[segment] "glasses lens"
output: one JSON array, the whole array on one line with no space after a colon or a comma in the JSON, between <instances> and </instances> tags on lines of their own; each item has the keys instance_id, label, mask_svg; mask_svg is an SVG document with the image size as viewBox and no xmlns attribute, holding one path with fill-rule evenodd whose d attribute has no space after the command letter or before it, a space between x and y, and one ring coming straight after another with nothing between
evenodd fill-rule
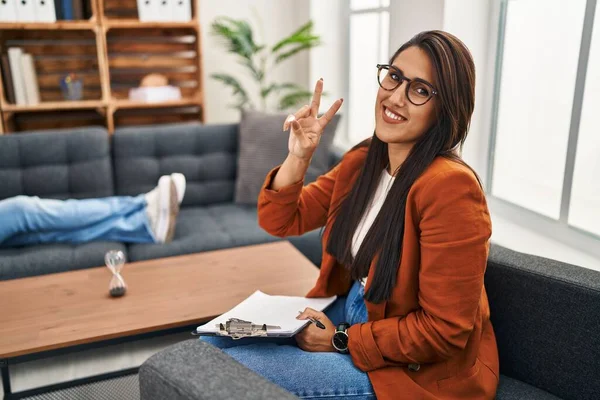
<instances>
[{"instance_id":1,"label":"glasses lens","mask_svg":"<svg viewBox=\"0 0 600 400\"><path fill-rule=\"evenodd\" d=\"M409 86L408 95L410 101L414 104L419 105L423 104L428 101L432 94L432 89L427 85L422 82L418 81L411 81Z\"/></svg>"},{"instance_id":2,"label":"glasses lens","mask_svg":"<svg viewBox=\"0 0 600 400\"><path fill-rule=\"evenodd\" d=\"M379 73L378 77L380 86L387 90L393 90L400 84L401 80L399 75L395 71L391 70L391 71L387 68L379 68Z\"/></svg>"}]
</instances>

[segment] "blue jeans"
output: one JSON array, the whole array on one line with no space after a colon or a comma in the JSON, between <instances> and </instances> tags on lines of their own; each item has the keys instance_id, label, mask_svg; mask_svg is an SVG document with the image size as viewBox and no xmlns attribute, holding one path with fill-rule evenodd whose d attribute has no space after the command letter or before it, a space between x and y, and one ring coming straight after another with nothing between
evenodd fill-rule
<instances>
[{"instance_id":1,"label":"blue jeans","mask_svg":"<svg viewBox=\"0 0 600 400\"><path fill-rule=\"evenodd\" d=\"M207 336L199 338L221 349L239 362L300 398L337 400L341 399L368 400L376 398L367 374L356 368L348 354L321 352L306 352L299 348L293 338L246 338L235 340L225 337L213 337ZM364 289L361 283L357 281L352 287L347 297L340 297L324 312L336 326L340 321L352 324L367 322L367 313L363 297Z\"/></svg>"},{"instance_id":2,"label":"blue jeans","mask_svg":"<svg viewBox=\"0 0 600 400\"><path fill-rule=\"evenodd\" d=\"M145 209L146 205L144 194L133 197L111 197L95 199L69 200L40 199L39 197L17 196L0 201L0 246L19 246L54 242L73 243L80 243L97 240L137 243L151 243L155 242Z\"/></svg>"}]
</instances>

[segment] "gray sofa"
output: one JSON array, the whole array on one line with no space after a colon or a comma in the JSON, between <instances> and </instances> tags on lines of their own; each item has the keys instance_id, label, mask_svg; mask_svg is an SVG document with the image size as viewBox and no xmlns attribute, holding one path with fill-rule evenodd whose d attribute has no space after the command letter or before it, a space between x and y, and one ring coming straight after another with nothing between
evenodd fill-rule
<instances>
[{"instance_id":1,"label":"gray sofa","mask_svg":"<svg viewBox=\"0 0 600 400\"><path fill-rule=\"evenodd\" d=\"M85 244L49 244L14 248L0 247L0 280L4 280L99 266L103 265L104 254L112 248L124 251L129 262L281 240L266 233L257 225L256 206L234 204L234 194L238 147L238 125L204 125L192 123L117 129L111 140L106 130L99 127L58 130L0 136L0 199L19 195L38 196L46 198L85 198L118 195L135 195L149 191L155 186L160 175L181 171L187 177L187 189L178 221L174 240L167 244L124 244L97 241ZM289 240L314 263L319 266L321 255L315 244L319 242L319 231L314 231ZM283 160L273 160L274 164Z\"/></svg>"},{"instance_id":2,"label":"gray sofa","mask_svg":"<svg viewBox=\"0 0 600 400\"><path fill-rule=\"evenodd\" d=\"M566 399L575 400L600 400L600 272L520 253L492 244L485 280L491 311L491 316L497 339L500 358L501 377L496 399L501 400L546 400ZM292 399L296 398L243 366L219 350L203 342L192 339L167 348L148 359L140 368L139 379L142 400L169 399L173 400L244 399ZM397 399L404 399L399 392Z\"/></svg>"}]
</instances>

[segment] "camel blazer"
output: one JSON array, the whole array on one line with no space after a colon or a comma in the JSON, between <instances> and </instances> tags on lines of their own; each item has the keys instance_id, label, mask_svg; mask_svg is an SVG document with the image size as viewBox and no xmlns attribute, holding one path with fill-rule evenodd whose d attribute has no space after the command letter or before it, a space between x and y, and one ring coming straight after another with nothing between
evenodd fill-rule
<instances>
[{"instance_id":1,"label":"camel blazer","mask_svg":"<svg viewBox=\"0 0 600 400\"><path fill-rule=\"evenodd\" d=\"M407 201L402 255L393 295L388 301L378 304L366 301L369 322L349 327L349 352L355 366L368 374L378 399L494 399L498 382L499 368L497 349L484 282L491 230L491 222L484 194L471 170L455 162L439 156L415 182L409 192ZM268 232L279 237L298 235L324 226L322 263L318 280L307 297L320 297L347 294L352 283L345 267L324 250L334 218L330 214L350 191L360 172L366 158L367 148L360 148L346 153L341 162L330 171L305 187L301 181L276 191L269 188L279 166L268 174L258 198L259 225ZM373 281L374 262L369 271L366 291Z\"/></svg>"}]
</instances>

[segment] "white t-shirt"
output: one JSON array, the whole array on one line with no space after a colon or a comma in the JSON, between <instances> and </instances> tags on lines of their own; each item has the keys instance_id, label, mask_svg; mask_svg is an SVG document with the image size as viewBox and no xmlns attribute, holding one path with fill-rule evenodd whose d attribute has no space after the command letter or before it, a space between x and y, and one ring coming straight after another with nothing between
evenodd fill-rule
<instances>
[{"instance_id":1,"label":"white t-shirt","mask_svg":"<svg viewBox=\"0 0 600 400\"><path fill-rule=\"evenodd\" d=\"M379 212L392 185L395 178L388 173L387 169L383 169L375 194L370 204L364 214L353 236L351 251L353 257L355 257L365 237ZM362 285L366 285L367 278L365 277L362 281Z\"/></svg>"}]
</instances>

